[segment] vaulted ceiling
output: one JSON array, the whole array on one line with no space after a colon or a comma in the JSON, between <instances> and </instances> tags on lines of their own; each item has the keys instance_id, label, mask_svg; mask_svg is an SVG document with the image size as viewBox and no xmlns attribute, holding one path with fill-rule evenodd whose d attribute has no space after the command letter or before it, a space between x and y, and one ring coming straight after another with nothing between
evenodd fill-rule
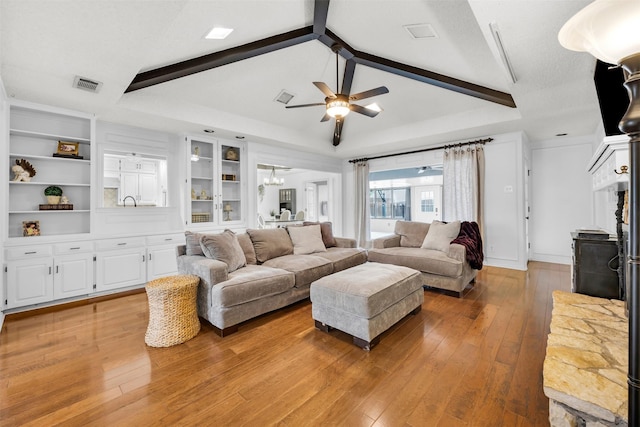
<instances>
[{"instance_id":1,"label":"vaulted ceiling","mask_svg":"<svg viewBox=\"0 0 640 427\"><path fill-rule=\"evenodd\" d=\"M126 92L139 74L190 59L220 52L314 25L314 0L285 0L67 1L1 0L0 5L0 72L7 94L20 99L97 113L99 119L180 133L200 133L209 127L222 137L245 136L248 141L260 141L344 158L425 146L523 129L531 140L550 140L560 133L577 136L593 134L600 120L593 80L594 60L587 55L564 50L556 40L561 25L589 1L559 0L450 0L446 1L388 0L331 0L326 13L326 33L346 43L351 50L442 75L505 94L515 101L515 108L394 74L363 62L354 65L351 94L384 85L391 93L369 99L384 109L375 119L358 114L347 115L340 146L332 147L333 121L320 123L324 107L289 109L274 100L283 89L295 96L289 105L320 102L325 98L311 82L321 80L337 91L334 55L322 37L154 85ZM496 24L517 80L511 82L489 26ZM76 74L104 83L97 95L71 86ZM415 40L405 26L429 23L437 36ZM235 29L225 40L208 40L203 37L214 25ZM340 57L340 85L344 74L345 58Z\"/></svg>"}]
</instances>

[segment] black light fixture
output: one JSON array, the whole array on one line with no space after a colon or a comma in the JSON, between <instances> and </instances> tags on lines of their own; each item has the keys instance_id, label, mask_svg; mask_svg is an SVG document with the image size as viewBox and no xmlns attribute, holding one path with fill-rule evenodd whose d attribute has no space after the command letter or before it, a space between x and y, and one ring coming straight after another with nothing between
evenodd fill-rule
<instances>
[{"instance_id":1,"label":"black light fixture","mask_svg":"<svg viewBox=\"0 0 640 427\"><path fill-rule=\"evenodd\" d=\"M629 311L629 355L628 382L628 426L640 426L640 259L639 213L640 207L640 118L640 3L636 0L596 0L580 11L564 25L559 34L559 41L565 48L578 51L588 52L602 61L622 67L625 77L625 84L630 100L629 106L618 127L629 136L629 249L627 261L629 265L629 292L627 296Z\"/></svg>"}]
</instances>

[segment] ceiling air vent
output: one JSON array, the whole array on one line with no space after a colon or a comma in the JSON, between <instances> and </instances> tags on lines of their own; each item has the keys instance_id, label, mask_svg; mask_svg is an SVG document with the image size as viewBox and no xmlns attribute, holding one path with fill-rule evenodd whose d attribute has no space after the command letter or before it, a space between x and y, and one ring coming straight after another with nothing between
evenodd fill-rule
<instances>
[{"instance_id":1,"label":"ceiling air vent","mask_svg":"<svg viewBox=\"0 0 640 427\"><path fill-rule=\"evenodd\" d=\"M410 34L414 39L437 38L438 36L433 28L430 24L414 24L412 25L405 25L404 27Z\"/></svg>"},{"instance_id":2,"label":"ceiling air vent","mask_svg":"<svg viewBox=\"0 0 640 427\"><path fill-rule=\"evenodd\" d=\"M85 78L84 77L76 76L74 80L73 87L84 90L96 93L101 89L102 83Z\"/></svg>"},{"instance_id":3,"label":"ceiling air vent","mask_svg":"<svg viewBox=\"0 0 640 427\"><path fill-rule=\"evenodd\" d=\"M285 90L282 90L275 99L275 101L285 104L288 104L295 95L294 95L290 93Z\"/></svg>"}]
</instances>

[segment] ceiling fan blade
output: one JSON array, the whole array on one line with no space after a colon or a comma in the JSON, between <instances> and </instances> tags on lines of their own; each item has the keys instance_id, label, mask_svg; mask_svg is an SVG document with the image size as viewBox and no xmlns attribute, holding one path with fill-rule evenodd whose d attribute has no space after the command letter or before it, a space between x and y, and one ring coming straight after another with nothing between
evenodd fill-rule
<instances>
[{"instance_id":1,"label":"ceiling fan blade","mask_svg":"<svg viewBox=\"0 0 640 427\"><path fill-rule=\"evenodd\" d=\"M373 117L377 116L379 112L358 105L352 104L350 104L350 110L362 114L369 117Z\"/></svg>"},{"instance_id":2,"label":"ceiling fan blade","mask_svg":"<svg viewBox=\"0 0 640 427\"><path fill-rule=\"evenodd\" d=\"M389 91L387 87L383 86L377 88L358 93L350 96L350 100L359 100L368 98L388 93Z\"/></svg>"},{"instance_id":3,"label":"ceiling fan blade","mask_svg":"<svg viewBox=\"0 0 640 427\"><path fill-rule=\"evenodd\" d=\"M314 103L310 104L305 104L289 106L285 106L285 108L298 108L305 107L318 106L322 105L323 106L327 105L324 103Z\"/></svg>"},{"instance_id":4,"label":"ceiling fan blade","mask_svg":"<svg viewBox=\"0 0 640 427\"><path fill-rule=\"evenodd\" d=\"M336 120L336 123L334 131L333 140L333 146L337 146L340 144L341 136L344 120L342 119L340 120Z\"/></svg>"},{"instance_id":5,"label":"ceiling fan blade","mask_svg":"<svg viewBox=\"0 0 640 427\"><path fill-rule=\"evenodd\" d=\"M331 98L335 98L336 94L323 82L313 82L314 85L321 91L326 95L324 96Z\"/></svg>"},{"instance_id":6,"label":"ceiling fan blade","mask_svg":"<svg viewBox=\"0 0 640 427\"><path fill-rule=\"evenodd\" d=\"M320 121L323 122L325 122L329 120L330 120L331 116L329 116L326 112Z\"/></svg>"}]
</instances>

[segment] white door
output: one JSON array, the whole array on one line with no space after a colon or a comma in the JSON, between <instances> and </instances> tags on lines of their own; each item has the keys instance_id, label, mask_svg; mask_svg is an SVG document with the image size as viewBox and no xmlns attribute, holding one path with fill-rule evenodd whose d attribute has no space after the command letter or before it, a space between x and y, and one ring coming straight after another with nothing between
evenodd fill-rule
<instances>
[{"instance_id":1,"label":"white door","mask_svg":"<svg viewBox=\"0 0 640 427\"><path fill-rule=\"evenodd\" d=\"M158 192L156 174L138 174L138 197L137 199L139 203L154 204L159 205L158 200Z\"/></svg>"},{"instance_id":2,"label":"white door","mask_svg":"<svg viewBox=\"0 0 640 427\"><path fill-rule=\"evenodd\" d=\"M161 247L153 248L148 250L147 269L147 281L162 277L177 274L178 270L177 266L176 247L174 246L159 246Z\"/></svg>"},{"instance_id":3,"label":"white door","mask_svg":"<svg viewBox=\"0 0 640 427\"><path fill-rule=\"evenodd\" d=\"M8 308L19 307L53 300L53 265L52 258L49 257L45 258L19 260L8 263L7 268L7 304Z\"/></svg>"},{"instance_id":4,"label":"white door","mask_svg":"<svg viewBox=\"0 0 640 427\"><path fill-rule=\"evenodd\" d=\"M93 253L79 255L57 256L54 263L54 299L64 298L81 295L85 295L91 293L93 288Z\"/></svg>"},{"instance_id":5,"label":"white door","mask_svg":"<svg viewBox=\"0 0 640 427\"><path fill-rule=\"evenodd\" d=\"M103 291L146 283L146 269L145 264L146 256L146 252L143 247L138 249L105 252L97 254L96 273L96 287L97 291Z\"/></svg>"},{"instance_id":6,"label":"white door","mask_svg":"<svg viewBox=\"0 0 640 427\"><path fill-rule=\"evenodd\" d=\"M442 187L438 185L433 185L431 186L419 186L413 187L413 194L412 198L414 201L412 211L412 219L416 221L430 223L434 220L441 220L442 216Z\"/></svg>"}]
</instances>

